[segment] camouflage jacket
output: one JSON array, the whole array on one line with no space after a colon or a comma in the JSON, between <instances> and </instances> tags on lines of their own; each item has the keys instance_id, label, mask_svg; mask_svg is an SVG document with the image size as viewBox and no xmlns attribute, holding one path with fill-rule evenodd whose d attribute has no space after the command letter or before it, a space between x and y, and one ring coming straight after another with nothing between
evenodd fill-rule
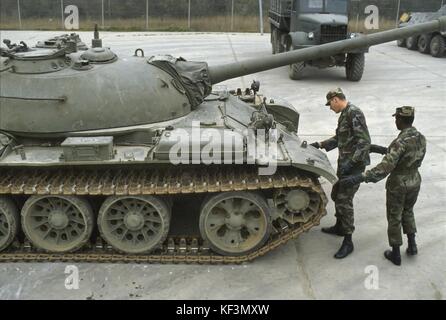
<instances>
[{"instance_id":1,"label":"camouflage jacket","mask_svg":"<svg viewBox=\"0 0 446 320\"><path fill-rule=\"evenodd\" d=\"M371 140L364 115L360 109L352 104L348 103L347 107L342 112L338 120L338 125L335 136L321 143L323 148L327 151L333 150L337 147L339 151L338 165L346 161L351 161L356 168L365 168L370 162L369 152Z\"/></svg>"},{"instance_id":2,"label":"camouflage jacket","mask_svg":"<svg viewBox=\"0 0 446 320\"><path fill-rule=\"evenodd\" d=\"M425 156L426 150L426 139L415 127L411 127L402 130L396 139L390 145L386 154L381 163L376 166L372 169L365 172L364 176L366 182L376 182L381 180L391 173L386 184L386 188L395 188L402 186L409 188L412 187L419 187L421 180L418 170Z\"/></svg>"}]
</instances>

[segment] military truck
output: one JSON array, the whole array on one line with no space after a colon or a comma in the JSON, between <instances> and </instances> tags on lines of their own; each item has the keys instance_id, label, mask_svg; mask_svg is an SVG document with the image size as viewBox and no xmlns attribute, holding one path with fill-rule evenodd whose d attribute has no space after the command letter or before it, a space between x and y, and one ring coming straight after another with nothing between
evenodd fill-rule
<instances>
[{"instance_id":1,"label":"military truck","mask_svg":"<svg viewBox=\"0 0 446 320\"><path fill-rule=\"evenodd\" d=\"M444 56L446 52L446 32L441 32L437 31L437 32L423 34L418 36L412 36L406 39L402 39L398 40L397 45L400 47L405 47L411 50L417 50L422 53L431 54L431 56L440 58ZM436 12L422 12L404 13L401 17L399 27L404 27L434 20L446 15L446 5L444 5Z\"/></svg>"},{"instance_id":2,"label":"military truck","mask_svg":"<svg viewBox=\"0 0 446 320\"><path fill-rule=\"evenodd\" d=\"M315 46L327 43L356 37L361 35L355 33L351 34L348 31L348 0L270 0L269 20L271 27L271 41L273 54ZM345 66L347 79L351 81L360 81L363 75L365 64L365 58L364 54L368 49L364 48L345 53L342 53L320 59L316 59L292 64L289 68L289 77L294 80L302 79L303 75L303 71L306 66L311 66L321 68L325 68L337 66Z\"/></svg>"}]
</instances>

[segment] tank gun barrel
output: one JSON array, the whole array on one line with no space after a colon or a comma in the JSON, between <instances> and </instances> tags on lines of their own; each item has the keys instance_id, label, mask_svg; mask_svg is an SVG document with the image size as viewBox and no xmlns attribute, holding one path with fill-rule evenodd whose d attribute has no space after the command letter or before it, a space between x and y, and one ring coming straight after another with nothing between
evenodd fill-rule
<instances>
[{"instance_id":1,"label":"tank gun barrel","mask_svg":"<svg viewBox=\"0 0 446 320\"><path fill-rule=\"evenodd\" d=\"M334 42L312 47L274 55L275 56L264 57L260 59L251 59L234 63L216 66L210 66L209 71L211 83L216 84L226 80L250 74L289 65L294 63L312 60L341 53L350 52L357 49L370 47L376 45L409 37L426 33L431 33L437 31L446 31L446 17L442 17L437 20L402 28L385 31L350 39Z\"/></svg>"}]
</instances>

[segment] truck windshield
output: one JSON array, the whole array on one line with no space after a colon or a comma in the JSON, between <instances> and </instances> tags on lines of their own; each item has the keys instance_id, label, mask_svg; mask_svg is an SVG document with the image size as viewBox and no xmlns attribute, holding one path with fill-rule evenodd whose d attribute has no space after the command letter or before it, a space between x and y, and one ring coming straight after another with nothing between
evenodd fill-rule
<instances>
[{"instance_id":1,"label":"truck windshield","mask_svg":"<svg viewBox=\"0 0 446 320\"><path fill-rule=\"evenodd\" d=\"M299 4L299 11L302 13L328 13L347 14L347 0L298 0Z\"/></svg>"}]
</instances>

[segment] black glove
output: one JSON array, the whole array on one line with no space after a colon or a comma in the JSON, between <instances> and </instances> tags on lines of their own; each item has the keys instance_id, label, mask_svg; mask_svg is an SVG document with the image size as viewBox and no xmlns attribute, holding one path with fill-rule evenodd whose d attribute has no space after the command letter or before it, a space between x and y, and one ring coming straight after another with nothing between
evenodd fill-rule
<instances>
[{"instance_id":1,"label":"black glove","mask_svg":"<svg viewBox=\"0 0 446 320\"><path fill-rule=\"evenodd\" d=\"M321 147L321 144L318 142L313 142L315 143L311 143L310 145L318 149L322 148Z\"/></svg>"},{"instance_id":2,"label":"black glove","mask_svg":"<svg viewBox=\"0 0 446 320\"><path fill-rule=\"evenodd\" d=\"M340 184L345 187L350 187L361 183L365 181L364 176L361 174L355 174L357 175L352 175L340 180Z\"/></svg>"},{"instance_id":3,"label":"black glove","mask_svg":"<svg viewBox=\"0 0 446 320\"><path fill-rule=\"evenodd\" d=\"M351 161L347 161L347 162L341 164L339 168L339 172L340 176L348 176L351 171L353 167L353 165Z\"/></svg>"},{"instance_id":4,"label":"black glove","mask_svg":"<svg viewBox=\"0 0 446 320\"><path fill-rule=\"evenodd\" d=\"M377 153L383 155L387 154L387 148L382 146L371 144L370 147L370 153Z\"/></svg>"}]
</instances>

